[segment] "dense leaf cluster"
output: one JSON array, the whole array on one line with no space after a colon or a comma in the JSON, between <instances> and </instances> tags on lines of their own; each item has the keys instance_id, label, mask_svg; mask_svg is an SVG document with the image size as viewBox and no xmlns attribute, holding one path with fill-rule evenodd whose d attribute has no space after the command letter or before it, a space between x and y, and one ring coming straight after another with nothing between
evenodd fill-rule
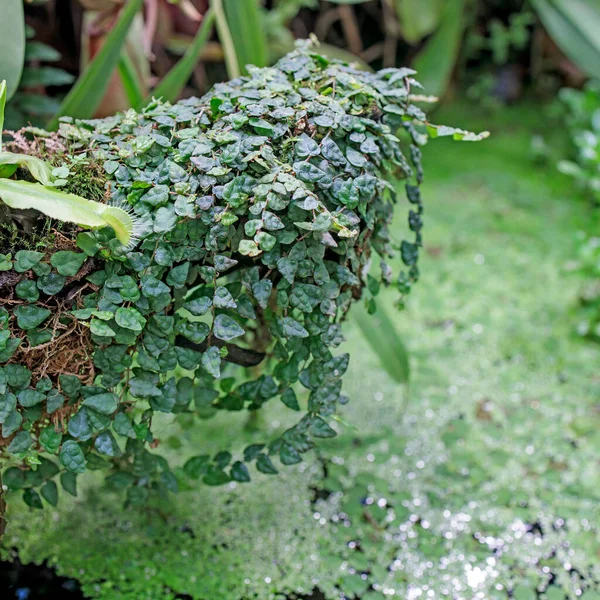
<instances>
[{"instance_id":1,"label":"dense leaf cluster","mask_svg":"<svg viewBox=\"0 0 600 600\"><path fill-rule=\"evenodd\" d=\"M8 293L0 308L0 451L15 464L3 474L10 489L23 489L28 504L41 507L40 494L53 505L57 498L56 474L67 492L75 493L76 476L89 469L104 469L113 486L126 488L130 504L144 504L151 490L175 492L184 478L199 479L210 485L249 481L252 465L262 473L276 474L278 461L285 465L297 464L318 439L336 435L331 423L337 404L347 401L340 390L350 356L334 352L342 340L340 321L367 284L369 302L382 284L395 284L404 295L418 276L417 264L422 224L420 147L431 134L473 138L469 133L427 125L423 112L410 102L410 89L418 86L410 69L386 69L374 75L328 59L302 47L271 68L251 69L250 75L218 86L202 99L192 98L173 105L155 101L140 113L132 111L100 121L63 121L59 135L73 153L103 167L112 204L130 209L136 223L137 241L125 248L109 228L78 234L72 248L21 251L0 256L0 283ZM275 398L300 415L299 422L270 443L250 445L236 458L229 451L195 456L175 471L155 449L158 443L152 428L156 413L183 414L205 419L220 411L256 410ZM408 221L415 238L395 245L388 230L397 199L389 178L407 179ZM399 250L408 270L395 276L386 260ZM376 255L381 266L367 274Z\"/></svg>"}]
</instances>

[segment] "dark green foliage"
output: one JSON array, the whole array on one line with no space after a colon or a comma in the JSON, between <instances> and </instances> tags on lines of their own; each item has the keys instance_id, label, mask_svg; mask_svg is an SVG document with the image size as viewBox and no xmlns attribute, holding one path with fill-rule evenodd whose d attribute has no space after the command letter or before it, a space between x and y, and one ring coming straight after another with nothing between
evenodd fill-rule
<instances>
[{"instance_id":1,"label":"dark green foliage","mask_svg":"<svg viewBox=\"0 0 600 600\"><path fill-rule=\"evenodd\" d=\"M410 103L409 88L419 87L410 69L388 69L374 75L322 57L307 47L286 56L272 69L251 69L250 75L216 87L206 98L185 100L173 106L155 101L139 114L133 111L100 121L64 121L59 134L67 144L86 144L90 160L103 165L113 204L129 208L135 217L138 238L128 249L120 245L109 228L76 236L77 248L48 254L26 251L4 257L3 270L16 277L21 305L0 309L0 407L6 451L35 468L40 452L53 454L63 468L61 487L75 494L74 474L100 469L127 491L128 504L143 505L151 491L176 491L178 478L202 479L208 485L248 481L254 468L265 474L278 473L277 460L285 465L299 462L317 439L332 437L336 433L329 423L341 399L342 377L348 366L348 355L333 354L342 340L340 322L366 285L368 267L377 255L381 263L379 284L396 285L403 296L418 277L417 259L421 244L422 206L418 186L422 180L419 148L429 135L474 139L469 133L428 125L421 110ZM187 413L196 418L209 418L216 411L256 410L276 397L293 411L304 410L298 423L264 446L247 448L242 458L224 452L192 458L176 473L154 449L157 444L152 425L155 413ZM406 180L412 241L392 242L388 229L398 199L389 178ZM37 470L25 472L26 500L34 507L42 502L33 489L41 486L41 496L54 505L57 492ZM45 366L46 348L61 353L64 340L83 345L76 361L67 359L52 371ZM394 276L386 261L398 251L409 270ZM370 304L381 285L369 285ZM24 363L31 356L41 357L41 364ZM40 343L39 355L29 353Z\"/></svg>"}]
</instances>

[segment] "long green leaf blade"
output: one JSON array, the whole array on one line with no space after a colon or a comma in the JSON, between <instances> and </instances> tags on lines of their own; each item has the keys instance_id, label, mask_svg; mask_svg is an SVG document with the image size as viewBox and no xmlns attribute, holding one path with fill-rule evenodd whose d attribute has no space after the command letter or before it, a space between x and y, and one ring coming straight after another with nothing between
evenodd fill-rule
<instances>
[{"instance_id":1,"label":"long green leaf blade","mask_svg":"<svg viewBox=\"0 0 600 600\"><path fill-rule=\"evenodd\" d=\"M211 6L215 13L217 32L224 55L228 74L230 78L237 78L240 74L240 69L235 47L223 6L223 0L211 0Z\"/></svg>"},{"instance_id":2,"label":"long green leaf blade","mask_svg":"<svg viewBox=\"0 0 600 600\"><path fill-rule=\"evenodd\" d=\"M397 332L392 320L384 309L381 303L379 303L375 315L369 315L363 305L359 304L352 308L351 314L362 333L366 341L377 355L382 365L391 378L400 383L408 383L410 375L409 353Z\"/></svg>"},{"instance_id":3,"label":"long green leaf blade","mask_svg":"<svg viewBox=\"0 0 600 600\"><path fill-rule=\"evenodd\" d=\"M130 106L135 109L138 109L142 107L144 102L144 97L135 68L127 53L123 53L119 58L118 67L119 75Z\"/></svg>"},{"instance_id":4,"label":"long green leaf blade","mask_svg":"<svg viewBox=\"0 0 600 600\"><path fill-rule=\"evenodd\" d=\"M120 242L124 245L129 245L133 234L134 225L130 215L122 209L106 205L36 183L6 179L0 179L0 199L8 206L15 209L34 209L51 218L66 222L74 223L82 227L97 228L107 226L111 226Z\"/></svg>"},{"instance_id":5,"label":"long green leaf blade","mask_svg":"<svg viewBox=\"0 0 600 600\"><path fill-rule=\"evenodd\" d=\"M441 97L448 87L459 53L464 27L464 12L465 0L448 0L439 28L418 55L412 65L417 71L417 79L424 86L426 93Z\"/></svg>"},{"instance_id":6,"label":"long green leaf blade","mask_svg":"<svg viewBox=\"0 0 600 600\"><path fill-rule=\"evenodd\" d=\"M6 100L10 99L17 89L23 70L26 42L23 0L2 0L2 13L0 19L0 80L7 80Z\"/></svg>"},{"instance_id":7,"label":"long green leaf blade","mask_svg":"<svg viewBox=\"0 0 600 600\"><path fill-rule=\"evenodd\" d=\"M110 78L116 67L131 24L136 14L141 8L143 0L128 0L115 26L108 35L102 47L77 81L64 100L57 114L48 126L49 129L56 129L60 116L70 116L78 118L91 118L102 99L107 88Z\"/></svg>"},{"instance_id":8,"label":"long green leaf blade","mask_svg":"<svg viewBox=\"0 0 600 600\"><path fill-rule=\"evenodd\" d=\"M553 0L553 4L578 28L581 33L597 47L600 47L600 39L599 35L600 21L600 0Z\"/></svg>"},{"instance_id":9,"label":"long green leaf blade","mask_svg":"<svg viewBox=\"0 0 600 600\"><path fill-rule=\"evenodd\" d=\"M183 56L161 81L153 91L152 95L156 98L161 98L166 101L173 102L177 100L182 90L189 79L212 32L215 20L215 15L214 11L209 9L204 15L202 23L192 43L188 48Z\"/></svg>"},{"instance_id":10,"label":"long green leaf blade","mask_svg":"<svg viewBox=\"0 0 600 600\"><path fill-rule=\"evenodd\" d=\"M268 59L266 34L261 24L260 6L257 0L223 0L224 11L235 48L238 63L241 73L246 74L246 65L250 64L261 67L266 66Z\"/></svg>"}]
</instances>

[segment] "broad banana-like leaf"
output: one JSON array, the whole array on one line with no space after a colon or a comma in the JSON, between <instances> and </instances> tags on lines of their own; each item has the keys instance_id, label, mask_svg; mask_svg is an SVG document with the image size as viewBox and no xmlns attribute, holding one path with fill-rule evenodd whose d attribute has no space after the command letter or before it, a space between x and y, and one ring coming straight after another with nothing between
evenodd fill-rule
<instances>
[{"instance_id":1,"label":"broad banana-like leaf","mask_svg":"<svg viewBox=\"0 0 600 600\"><path fill-rule=\"evenodd\" d=\"M0 198L8 207L16 209L34 209L49 217L60 221L72 223L87 228L99 228L107 226L112 227L118 240L126 246L131 243L134 232L134 224L130 215L123 209L88 200L76 195L63 192L55 188L44 186L38 183L34 183L9 179L0 179Z\"/></svg>"},{"instance_id":2,"label":"broad banana-like leaf","mask_svg":"<svg viewBox=\"0 0 600 600\"><path fill-rule=\"evenodd\" d=\"M6 100L10 99L17 89L22 74L25 56L26 37L23 4L23 0L2 0L1 4L2 12L0 18L0 80L6 80Z\"/></svg>"},{"instance_id":3,"label":"broad banana-like leaf","mask_svg":"<svg viewBox=\"0 0 600 600\"><path fill-rule=\"evenodd\" d=\"M445 3L444 0L408 0L396 0L396 11L400 24L402 36L408 43L415 44L425 37L433 32L439 25Z\"/></svg>"},{"instance_id":4,"label":"broad banana-like leaf","mask_svg":"<svg viewBox=\"0 0 600 600\"><path fill-rule=\"evenodd\" d=\"M600 78L600 0L531 0L545 28L568 58L590 77Z\"/></svg>"}]
</instances>

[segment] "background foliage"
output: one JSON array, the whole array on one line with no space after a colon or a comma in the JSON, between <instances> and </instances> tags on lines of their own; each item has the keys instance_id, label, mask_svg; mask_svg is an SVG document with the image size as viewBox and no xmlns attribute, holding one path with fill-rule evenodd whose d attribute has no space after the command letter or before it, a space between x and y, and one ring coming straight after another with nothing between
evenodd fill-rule
<instances>
[{"instance_id":1,"label":"background foliage","mask_svg":"<svg viewBox=\"0 0 600 600\"><path fill-rule=\"evenodd\" d=\"M557 88L561 82L581 81L583 76L597 76L600 53L597 36L600 22L597 0L511 0L507 2L468 0L359 0L355 1L277 0L262 3L257 0L181 0L172 4L164 0L147 0L142 18L142 0L131 0L122 11L115 0L83 0L84 14L76 3L42 0L27 8L27 26L23 25L20 0L9 0L15 5L9 13L14 22L5 19L3 41L10 50L11 62L3 62L0 78L8 80L10 98L21 84L9 111L9 126L14 129L30 120L41 125L46 118L63 114L83 118L104 116L129 107L140 108L148 99L151 91L173 101L181 91L186 96L207 91L213 82L223 78L223 65L231 78L244 71L247 64L266 66L293 48L293 36L305 37L315 32L328 56L351 56L376 68L410 64L418 70L427 95L444 96L453 78L465 82L482 101L489 96L513 101L528 82L534 82L540 93ZM79 78L70 92L68 88L79 71ZM216 28L219 41L211 41Z\"/></svg>"}]
</instances>

